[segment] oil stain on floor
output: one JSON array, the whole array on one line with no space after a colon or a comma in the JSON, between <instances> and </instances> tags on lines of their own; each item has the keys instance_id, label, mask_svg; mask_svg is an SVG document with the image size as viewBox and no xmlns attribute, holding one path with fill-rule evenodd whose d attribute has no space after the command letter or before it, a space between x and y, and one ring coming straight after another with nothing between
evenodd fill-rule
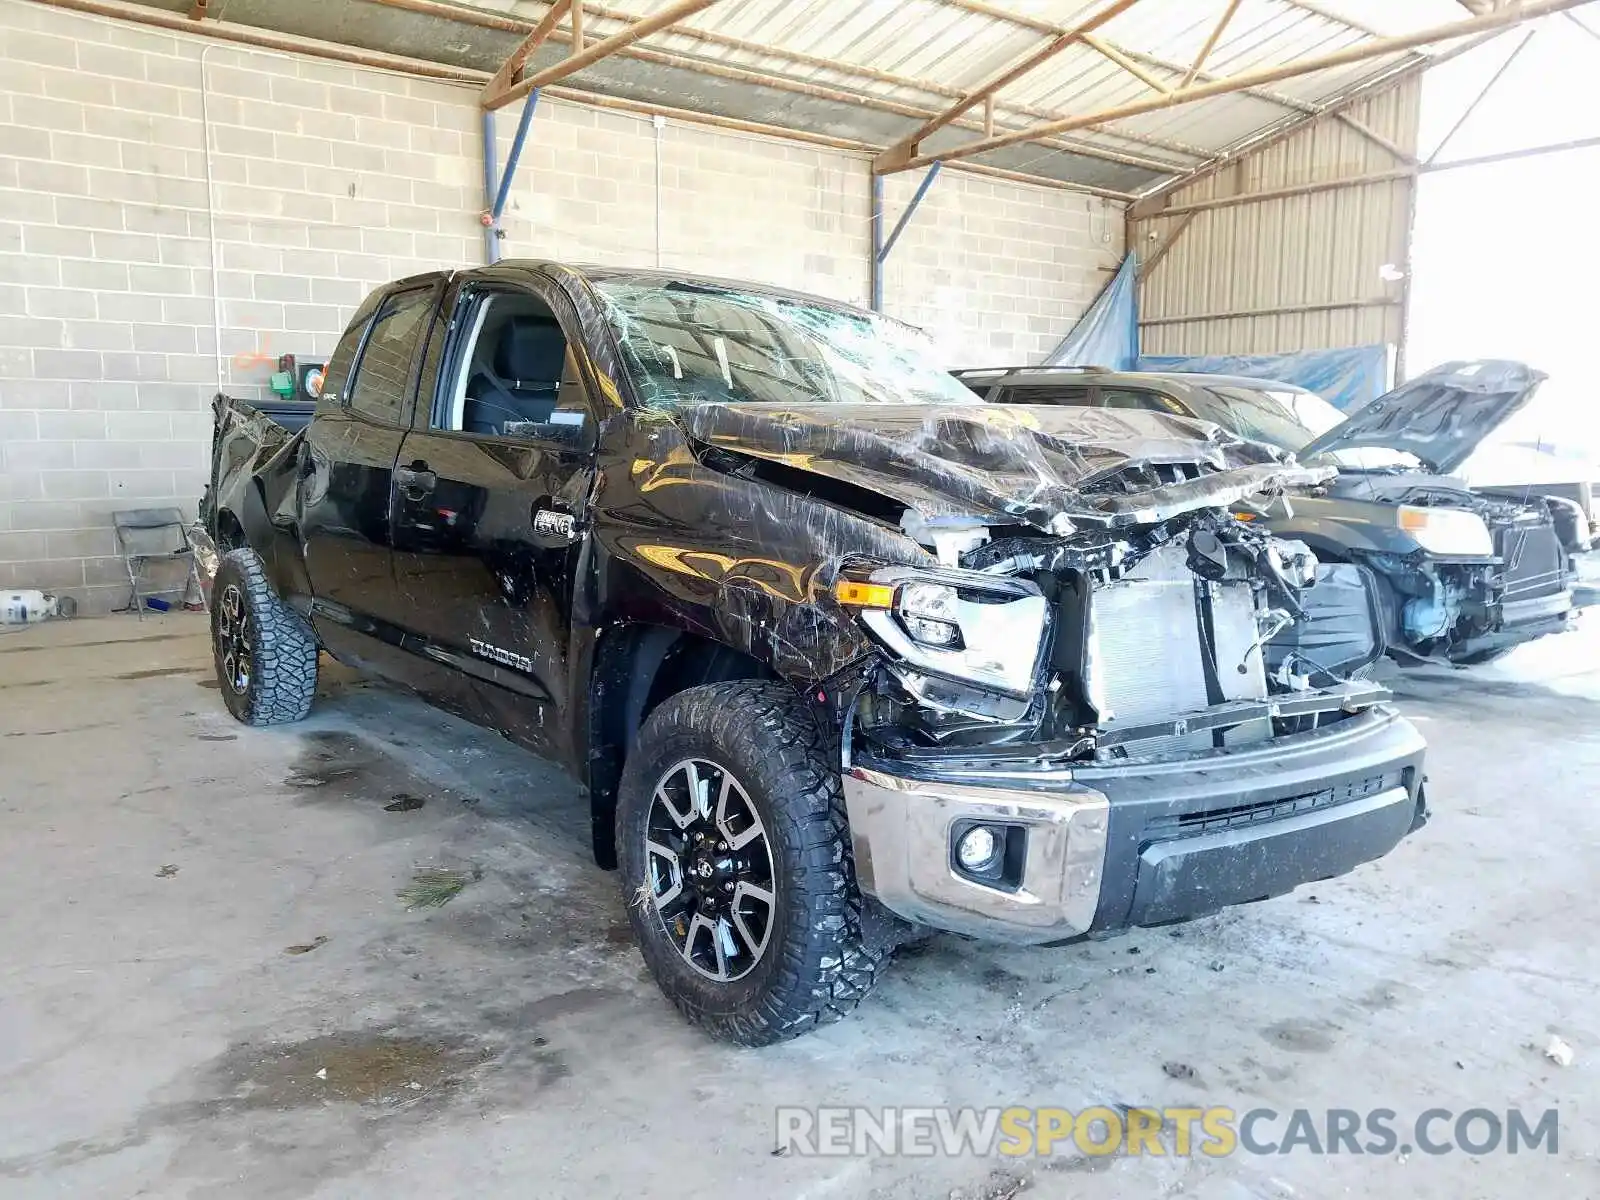
<instances>
[{"instance_id":1,"label":"oil stain on floor","mask_svg":"<svg viewBox=\"0 0 1600 1200\"><path fill-rule=\"evenodd\" d=\"M237 1046L215 1063L218 1081L243 1106L279 1110L317 1106L332 1102L393 1105L454 1091L494 1056L492 1051L461 1038L428 1038L367 1032L344 1032L296 1042Z\"/></svg>"}]
</instances>

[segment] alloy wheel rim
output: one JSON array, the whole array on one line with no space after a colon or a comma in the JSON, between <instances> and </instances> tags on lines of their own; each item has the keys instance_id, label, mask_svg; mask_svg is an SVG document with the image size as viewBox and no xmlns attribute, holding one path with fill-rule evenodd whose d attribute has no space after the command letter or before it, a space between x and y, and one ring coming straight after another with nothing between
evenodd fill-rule
<instances>
[{"instance_id":1,"label":"alloy wheel rim","mask_svg":"<svg viewBox=\"0 0 1600 1200\"><path fill-rule=\"evenodd\" d=\"M744 977L760 962L769 943L776 913L773 857L766 829L746 790L727 769L705 759L689 759L666 770L654 789L645 832L646 882L666 934L685 962L701 976L726 984Z\"/></svg>"},{"instance_id":2,"label":"alloy wheel rim","mask_svg":"<svg viewBox=\"0 0 1600 1200\"><path fill-rule=\"evenodd\" d=\"M250 680L250 665L253 648L249 627L248 614L242 593L236 585L229 584L223 591L217 605L216 648L223 678L235 693L242 695L248 691Z\"/></svg>"}]
</instances>

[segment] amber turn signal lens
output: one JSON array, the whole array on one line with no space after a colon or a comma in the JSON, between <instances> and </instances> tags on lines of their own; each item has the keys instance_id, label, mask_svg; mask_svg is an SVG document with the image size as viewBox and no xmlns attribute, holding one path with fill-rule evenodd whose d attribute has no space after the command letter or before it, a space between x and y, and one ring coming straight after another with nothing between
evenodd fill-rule
<instances>
[{"instance_id":1,"label":"amber turn signal lens","mask_svg":"<svg viewBox=\"0 0 1600 1200\"><path fill-rule=\"evenodd\" d=\"M894 604L895 589L888 585L842 580L835 584L835 594L840 603L849 606L882 609L891 609Z\"/></svg>"}]
</instances>

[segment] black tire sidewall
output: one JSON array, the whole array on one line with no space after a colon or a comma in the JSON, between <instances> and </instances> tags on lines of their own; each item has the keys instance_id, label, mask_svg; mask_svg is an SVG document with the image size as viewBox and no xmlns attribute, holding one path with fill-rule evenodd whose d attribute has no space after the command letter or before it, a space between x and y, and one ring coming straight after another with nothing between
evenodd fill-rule
<instances>
[{"instance_id":1,"label":"black tire sidewall","mask_svg":"<svg viewBox=\"0 0 1600 1200\"><path fill-rule=\"evenodd\" d=\"M214 583L211 622L213 660L222 697L231 714L242 723L252 724L258 707L258 692L262 677L259 659L263 649L263 631L247 573L234 552L224 556ZM243 615L250 631L252 648L249 686L243 694L235 690L224 668L219 636L223 598L229 586L237 588L242 600Z\"/></svg>"},{"instance_id":2,"label":"black tire sidewall","mask_svg":"<svg viewBox=\"0 0 1600 1200\"><path fill-rule=\"evenodd\" d=\"M230 551L221 562L213 590L211 621L214 664L224 702L232 715L245 725L262 726L294 722L307 715L315 697L318 647L314 632L304 619L280 599L272 589L260 558L249 548ZM234 690L223 669L217 636L224 594L232 586L239 590L251 641L250 681L243 694Z\"/></svg>"},{"instance_id":3,"label":"black tire sidewall","mask_svg":"<svg viewBox=\"0 0 1600 1200\"><path fill-rule=\"evenodd\" d=\"M691 721L680 720L704 699L694 693L722 691L714 687L694 689L666 701L648 723L634 754L629 757L618 796L618 855L631 923L646 962L668 996L691 1016L713 1021L744 1020L762 1011L777 981L782 958L810 933L796 927L807 918L797 887L806 858L803 848L795 844L800 830L792 816L781 811L793 784L785 779L781 759L760 743L761 729L738 718L738 704L714 707L701 704ZM688 759L705 759L734 774L766 828L772 860L776 901L772 926L762 958L744 977L725 983L702 976L687 963L668 934L653 902L640 889L647 879L644 836L655 787L668 769ZM660 726L670 725L663 737Z\"/></svg>"}]
</instances>

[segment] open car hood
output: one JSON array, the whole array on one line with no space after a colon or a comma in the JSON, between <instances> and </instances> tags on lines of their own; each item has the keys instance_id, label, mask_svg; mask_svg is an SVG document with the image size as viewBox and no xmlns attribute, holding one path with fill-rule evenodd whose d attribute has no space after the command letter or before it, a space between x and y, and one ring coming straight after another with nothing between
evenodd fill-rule
<instances>
[{"instance_id":1,"label":"open car hood","mask_svg":"<svg viewBox=\"0 0 1600 1200\"><path fill-rule=\"evenodd\" d=\"M1233 437L1211 424L1167 414L1044 406L929 404L823 404L799 406L707 403L675 410L688 435L699 443L834 479L903 503L926 518L976 517L1002 524L1028 524L1046 532L1064 533L1077 524L1128 526L1155 523L1194 509L1231 505L1246 496L1326 480L1333 470L1286 465L1271 447ZM1201 466L1205 474L1178 482L1119 485L1118 474L1134 467Z\"/></svg>"},{"instance_id":2,"label":"open car hood","mask_svg":"<svg viewBox=\"0 0 1600 1200\"><path fill-rule=\"evenodd\" d=\"M1405 383L1355 411L1350 417L1302 448L1297 457L1308 462L1320 453L1366 447L1380 447L1409 453L1434 472L1446 476L1459 467L1494 429L1527 404L1546 375L1523 364L1505 359L1445 363Z\"/></svg>"}]
</instances>

